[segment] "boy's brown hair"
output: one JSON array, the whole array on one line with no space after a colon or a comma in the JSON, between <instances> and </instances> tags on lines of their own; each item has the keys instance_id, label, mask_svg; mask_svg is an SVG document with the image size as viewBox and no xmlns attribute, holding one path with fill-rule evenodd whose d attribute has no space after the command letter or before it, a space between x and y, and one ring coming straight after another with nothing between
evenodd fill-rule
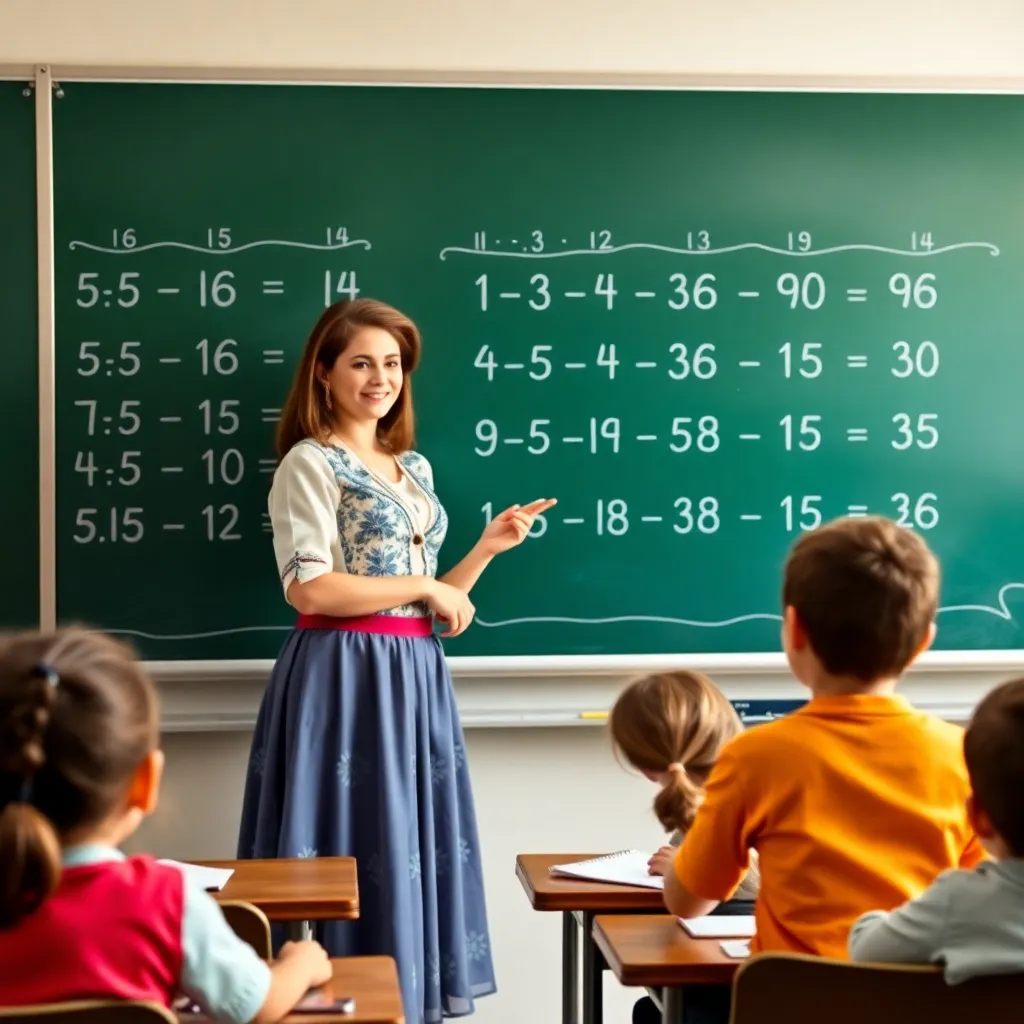
<instances>
[{"instance_id":1,"label":"boy's brown hair","mask_svg":"<svg viewBox=\"0 0 1024 1024\"><path fill-rule=\"evenodd\" d=\"M940 576L938 562L918 535L880 517L838 520L801 537L792 547L784 572L783 605L793 608L815 654L829 674L858 678L866 683L902 673L925 641L937 611Z\"/></svg>"},{"instance_id":2,"label":"boy's brown hair","mask_svg":"<svg viewBox=\"0 0 1024 1024\"><path fill-rule=\"evenodd\" d=\"M993 826L1015 857L1024 857L1024 802L1020 799L1024 788L1024 678L1019 678L995 688L978 704L964 738L964 756L975 800L981 810L987 814Z\"/></svg>"}]
</instances>

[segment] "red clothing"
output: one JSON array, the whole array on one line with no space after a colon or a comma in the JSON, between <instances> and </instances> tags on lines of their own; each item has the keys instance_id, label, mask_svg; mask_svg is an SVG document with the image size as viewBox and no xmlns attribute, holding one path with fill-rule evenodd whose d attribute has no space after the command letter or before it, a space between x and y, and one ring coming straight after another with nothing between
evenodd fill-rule
<instances>
[{"instance_id":1,"label":"red clothing","mask_svg":"<svg viewBox=\"0 0 1024 1024\"><path fill-rule=\"evenodd\" d=\"M64 868L57 891L34 913L0 934L0 1005L29 1005L87 998L117 998L158 1002L169 1007L178 990L182 966L182 928L184 908L183 874L173 866L159 864L150 857L138 856L121 861L108 861Z\"/></svg>"}]
</instances>

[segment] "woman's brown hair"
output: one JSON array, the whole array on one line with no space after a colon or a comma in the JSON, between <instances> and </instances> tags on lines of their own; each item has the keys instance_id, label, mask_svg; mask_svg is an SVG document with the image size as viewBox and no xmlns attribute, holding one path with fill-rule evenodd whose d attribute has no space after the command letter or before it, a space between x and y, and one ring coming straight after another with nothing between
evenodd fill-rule
<instances>
[{"instance_id":1,"label":"woman's brown hair","mask_svg":"<svg viewBox=\"0 0 1024 1024\"><path fill-rule=\"evenodd\" d=\"M412 449L414 441L414 414L410 376L419 362L421 347L420 333L414 323L397 309L374 299L364 298L337 302L325 310L314 327L306 343L290 390L282 410L276 436L276 453L280 459L297 443L308 438L324 442L332 432L334 418L328 406L324 389L317 372L329 372L356 333L362 328L375 327L387 331L399 345L403 374L402 388L390 410L378 423L378 439L395 455Z\"/></svg>"},{"instance_id":2,"label":"woman's brown hair","mask_svg":"<svg viewBox=\"0 0 1024 1024\"><path fill-rule=\"evenodd\" d=\"M104 821L118 806L137 768L156 746L158 735L158 707L154 688L133 657L132 649L103 635L75 627L48 634L14 634L0 639L0 928L8 928L38 908L54 890L60 878L63 846L78 833Z\"/></svg>"},{"instance_id":3,"label":"woman's brown hair","mask_svg":"<svg viewBox=\"0 0 1024 1024\"><path fill-rule=\"evenodd\" d=\"M686 831L690 826L703 799L704 785L723 745L743 729L733 706L706 676L696 672L678 671L650 675L636 680L622 691L610 712L609 725L612 741L617 753L635 768L654 774L667 774L668 778L654 800L654 812L666 831Z\"/></svg>"}]
</instances>

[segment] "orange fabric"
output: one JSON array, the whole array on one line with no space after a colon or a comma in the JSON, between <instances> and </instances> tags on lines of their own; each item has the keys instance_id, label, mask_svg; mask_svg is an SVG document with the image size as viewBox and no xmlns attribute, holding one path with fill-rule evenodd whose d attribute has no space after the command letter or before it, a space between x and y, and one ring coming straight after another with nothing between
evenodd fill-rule
<instances>
[{"instance_id":1,"label":"orange fabric","mask_svg":"<svg viewBox=\"0 0 1024 1024\"><path fill-rule=\"evenodd\" d=\"M902 696L846 695L816 698L786 718L748 730L726 745L708 781L705 800L674 861L677 878L690 893L714 901L728 898L744 875L750 848L758 850L762 884L755 910L757 933L751 950L792 951L845 959L849 928L859 915L871 909L891 909L922 892L943 869L977 864L985 855L967 820L965 804L969 792L960 728L914 710Z\"/></svg>"}]
</instances>

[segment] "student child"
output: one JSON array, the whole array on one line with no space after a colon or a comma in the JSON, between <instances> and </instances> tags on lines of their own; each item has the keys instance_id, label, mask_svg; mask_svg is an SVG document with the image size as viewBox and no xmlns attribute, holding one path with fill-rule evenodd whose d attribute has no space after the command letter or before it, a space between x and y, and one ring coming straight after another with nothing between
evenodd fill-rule
<instances>
[{"instance_id":1,"label":"student child","mask_svg":"<svg viewBox=\"0 0 1024 1024\"><path fill-rule=\"evenodd\" d=\"M620 693L609 715L609 731L616 754L660 787L652 809L670 837L668 848L677 847L692 824L703 797L705 783L723 745L742 731L742 724L731 703L706 676L698 672L680 671L649 675L635 680ZM756 900L759 878L754 866L740 884L735 897L740 900ZM652 873L664 874L664 858L657 855L651 861Z\"/></svg>"},{"instance_id":2,"label":"student child","mask_svg":"<svg viewBox=\"0 0 1024 1024\"><path fill-rule=\"evenodd\" d=\"M974 866L985 856L964 811L969 785L961 749L963 730L916 710L894 691L904 671L932 640L939 588L938 564L919 535L880 518L844 519L802 536L794 545L784 570L782 642L793 674L812 691L808 705L784 718L740 734L724 747L706 785L705 799L666 876L665 901L669 910L682 917L701 916L732 894L747 868L750 849L758 851L763 882L755 908L757 931L750 950L784 950L844 958L851 924L869 908L893 908L925 889L942 869Z\"/></svg>"},{"instance_id":3,"label":"student child","mask_svg":"<svg viewBox=\"0 0 1024 1024\"><path fill-rule=\"evenodd\" d=\"M158 748L158 710L154 688L127 648L102 635L72 628L53 634L19 634L0 640L0 1004L14 1007L96 997L154 1001L169 1007L177 995L186 994L214 1019L236 1023L273 1024L285 1016L311 987L325 983L331 976L330 961L316 942L289 943L270 967L230 930L213 898L186 883L180 870L143 856L124 857L117 848L155 807L164 758Z\"/></svg>"},{"instance_id":4,"label":"student child","mask_svg":"<svg viewBox=\"0 0 1024 1024\"><path fill-rule=\"evenodd\" d=\"M923 894L891 912L869 911L854 924L849 941L850 957L859 961L943 964L946 981L953 985L974 976L1024 972L1024 802L1024 677L1000 686L987 695L978 706L964 738L964 753L972 790L967 807L974 829L993 860L984 862L971 871L951 870L941 875Z\"/></svg>"},{"instance_id":5,"label":"student child","mask_svg":"<svg viewBox=\"0 0 1024 1024\"><path fill-rule=\"evenodd\" d=\"M660 875L671 869L671 856L693 823L704 795L704 785L723 745L742 731L742 723L731 704L706 676L696 672L678 671L650 675L634 681L621 692L609 715L609 731L616 754L660 787L654 802L654 813L667 832L672 833L669 847L665 847L651 859L650 872ZM717 1007L728 1008L729 986L710 986L686 995L686 1024L695 1024L715 1016ZM750 914L752 901L757 898L759 879L756 866L752 865L737 890L731 910ZM633 1006L632 1024L660 1024L661 1013L649 997L643 997Z\"/></svg>"}]
</instances>

